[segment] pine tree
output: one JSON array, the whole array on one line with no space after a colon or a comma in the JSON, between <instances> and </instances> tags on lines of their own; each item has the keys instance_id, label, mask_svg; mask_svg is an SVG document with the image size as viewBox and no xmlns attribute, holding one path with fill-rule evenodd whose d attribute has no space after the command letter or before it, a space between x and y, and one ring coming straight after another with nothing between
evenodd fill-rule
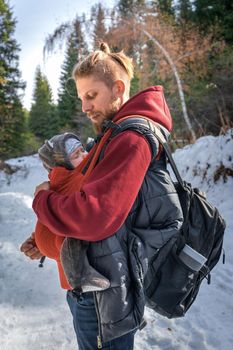
<instances>
[{"instance_id":1,"label":"pine tree","mask_svg":"<svg viewBox=\"0 0 233 350\"><path fill-rule=\"evenodd\" d=\"M145 9L147 8L145 0L119 0L118 3L118 15L119 13L118 23L116 28L120 35L119 40L115 37L112 41L112 46L116 52L123 49L126 53L128 55L133 58L134 62L138 68L141 64L141 45L135 25L128 25L129 21L134 21L135 16L140 13L144 13ZM130 95L133 95L139 91L139 78L137 73L137 69L135 69L134 77L131 82L131 86ZM111 27L109 31L109 36L111 36ZM115 31L115 28L112 29ZM110 40L111 43L111 37Z\"/></svg>"},{"instance_id":2,"label":"pine tree","mask_svg":"<svg viewBox=\"0 0 233 350\"><path fill-rule=\"evenodd\" d=\"M82 33L81 24L77 18L73 25L73 29L67 40L67 46L64 63L63 63L61 76L60 79L60 83L58 105L58 109L60 121L60 125L63 130L67 130L74 131L79 133L82 140L85 141L86 137L91 133L92 133L91 129L90 124L82 111L81 101L77 97L75 82L71 78L72 72L75 65L78 62L87 54L87 47Z\"/></svg>"},{"instance_id":3,"label":"pine tree","mask_svg":"<svg viewBox=\"0 0 233 350\"><path fill-rule=\"evenodd\" d=\"M99 43L100 41L104 41L106 35L105 18L105 12L103 7L100 2L98 4L92 7L92 20L95 20L94 28L93 33L93 45L94 49L98 48Z\"/></svg>"},{"instance_id":4,"label":"pine tree","mask_svg":"<svg viewBox=\"0 0 233 350\"><path fill-rule=\"evenodd\" d=\"M62 67L62 71L60 79L60 83L58 104L58 108L60 119L60 124L62 128L69 127L73 128L77 125L76 121L77 113L81 113L81 102L77 99L77 95L75 83L71 77L72 75L72 71L76 63L81 60L83 56L86 52L86 46L84 42L83 37L81 30L81 24L79 20L74 22L73 30L67 39L67 47L65 55L65 59Z\"/></svg>"},{"instance_id":5,"label":"pine tree","mask_svg":"<svg viewBox=\"0 0 233 350\"><path fill-rule=\"evenodd\" d=\"M32 132L37 136L44 139L49 138L58 132L59 128L58 117L55 106L52 101L52 92L47 79L42 73L39 65L36 70L35 77L35 85L33 97L33 102L30 113L29 118L29 127Z\"/></svg>"},{"instance_id":6,"label":"pine tree","mask_svg":"<svg viewBox=\"0 0 233 350\"><path fill-rule=\"evenodd\" d=\"M119 14L121 18L126 19L134 16L138 9L143 6L145 5L145 0L120 0L118 3L118 8Z\"/></svg>"},{"instance_id":7,"label":"pine tree","mask_svg":"<svg viewBox=\"0 0 233 350\"><path fill-rule=\"evenodd\" d=\"M118 4L118 8L120 16L123 18L127 18L127 16L131 16L132 15L132 11L134 3L134 0L120 0Z\"/></svg>"},{"instance_id":8,"label":"pine tree","mask_svg":"<svg viewBox=\"0 0 233 350\"><path fill-rule=\"evenodd\" d=\"M4 158L11 156L18 155L23 148L23 133L25 129L25 119L21 101L20 90L22 93L25 87L25 83L21 81L21 75L18 68L19 58L18 53L20 49L13 37L16 25L16 21L13 17L13 14L8 4L5 0L0 0L0 157Z\"/></svg>"},{"instance_id":9,"label":"pine tree","mask_svg":"<svg viewBox=\"0 0 233 350\"><path fill-rule=\"evenodd\" d=\"M223 0L219 1L213 0L194 0L193 4L194 10L194 20L201 29L205 32L211 28L212 26L217 25L218 29L216 36L219 35L223 37L229 44L233 44L233 4L232 0Z\"/></svg>"},{"instance_id":10,"label":"pine tree","mask_svg":"<svg viewBox=\"0 0 233 350\"><path fill-rule=\"evenodd\" d=\"M184 23L190 21L192 18L192 5L190 0L179 0L176 6L176 7L178 11L178 18L180 22Z\"/></svg>"},{"instance_id":11,"label":"pine tree","mask_svg":"<svg viewBox=\"0 0 233 350\"><path fill-rule=\"evenodd\" d=\"M160 0L156 1L158 8L161 12L161 13L165 15L172 16L174 15L173 2L172 0Z\"/></svg>"}]
</instances>

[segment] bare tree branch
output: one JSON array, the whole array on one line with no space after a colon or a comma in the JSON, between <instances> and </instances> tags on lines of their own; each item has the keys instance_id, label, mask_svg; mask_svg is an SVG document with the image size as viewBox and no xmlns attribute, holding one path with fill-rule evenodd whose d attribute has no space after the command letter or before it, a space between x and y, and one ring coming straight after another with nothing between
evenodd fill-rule
<instances>
[{"instance_id":1,"label":"bare tree branch","mask_svg":"<svg viewBox=\"0 0 233 350\"><path fill-rule=\"evenodd\" d=\"M45 43L43 49L43 56L45 59L46 54L48 54L53 53L56 46L56 45L61 44L62 44L71 30L73 23L71 22L65 22L67 23L62 23L61 25L57 27L53 33L48 35L49 36L45 39Z\"/></svg>"},{"instance_id":2,"label":"bare tree branch","mask_svg":"<svg viewBox=\"0 0 233 350\"><path fill-rule=\"evenodd\" d=\"M146 31L145 29L141 28L142 32L158 47L160 48L171 67L175 77L177 83L179 95L180 97L181 103L184 119L189 131L190 131L192 137L192 141L195 142L196 138L196 135L193 129L188 115L187 110L186 104L183 91L181 80L179 76L178 72L174 63L166 49L158 42L156 38Z\"/></svg>"}]
</instances>

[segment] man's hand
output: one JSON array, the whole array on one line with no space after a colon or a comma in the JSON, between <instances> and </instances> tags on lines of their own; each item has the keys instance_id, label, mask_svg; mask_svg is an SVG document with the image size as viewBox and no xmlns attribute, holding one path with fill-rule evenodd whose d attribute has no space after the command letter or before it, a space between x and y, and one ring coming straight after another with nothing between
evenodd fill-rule
<instances>
[{"instance_id":1,"label":"man's hand","mask_svg":"<svg viewBox=\"0 0 233 350\"><path fill-rule=\"evenodd\" d=\"M50 182L48 181L46 181L42 183L37 186L36 187L34 194L34 198L36 196L39 191L44 190L49 190L50 188Z\"/></svg>"},{"instance_id":2,"label":"man's hand","mask_svg":"<svg viewBox=\"0 0 233 350\"><path fill-rule=\"evenodd\" d=\"M32 235L21 245L20 250L22 252L28 257L32 260L39 259L43 256L40 252L37 246L36 245L35 239L35 235L33 232Z\"/></svg>"}]
</instances>

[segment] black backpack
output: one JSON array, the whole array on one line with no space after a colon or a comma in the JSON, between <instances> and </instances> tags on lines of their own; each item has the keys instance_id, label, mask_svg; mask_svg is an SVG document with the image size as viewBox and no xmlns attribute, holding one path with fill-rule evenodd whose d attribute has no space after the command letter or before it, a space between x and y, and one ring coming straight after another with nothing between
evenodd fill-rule
<instances>
[{"instance_id":1,"label":"black backpack","mask_svg":"<svg viewBox=\"0 0 233 350\"><path fill-rule=\"evenodd\" d=\"M171 154L170 150L162 131L165 131L160 126L140 116L137 116L128 118L116 125L115 123L109 122L105 127L113 129L111 139L123 131L128 130L133 130L141 134L146 138L150 145L152 150L152 156L156 156L153 152L155 148L156 139L162 145L167 157L174 172L177 180L175 187L178 194L184 217L184 221L181 229L178 235L168 240L160 249L156 250L153 257L149 262L143 285L146 305L162 315L171 318L184 316L194 301L204 278L210 283L210 272L219 260L221 255L225 228L225 222L216 208L211 205L206 198L204 193L182 180Z\"/></svg>"}]
</instances>

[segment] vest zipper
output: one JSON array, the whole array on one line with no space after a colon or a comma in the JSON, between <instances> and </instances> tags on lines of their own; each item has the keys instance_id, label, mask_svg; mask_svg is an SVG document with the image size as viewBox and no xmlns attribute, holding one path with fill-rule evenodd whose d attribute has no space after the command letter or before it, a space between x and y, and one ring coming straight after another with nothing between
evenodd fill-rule
<instances>
[{"instance_id":1,"label":"vest zipper","mask_svg":"<svg viewBox=\"0 0 233 350\"><path fill-rule=\"evenodd\" d=\"M102 349L102 337L101 326L99 310L97 302L96 292L93 292L94 298L95 307L97 316L98 324L98 328L99 334L97 336L97 347L98 349Z\"/></svg>"}]
</instances>

